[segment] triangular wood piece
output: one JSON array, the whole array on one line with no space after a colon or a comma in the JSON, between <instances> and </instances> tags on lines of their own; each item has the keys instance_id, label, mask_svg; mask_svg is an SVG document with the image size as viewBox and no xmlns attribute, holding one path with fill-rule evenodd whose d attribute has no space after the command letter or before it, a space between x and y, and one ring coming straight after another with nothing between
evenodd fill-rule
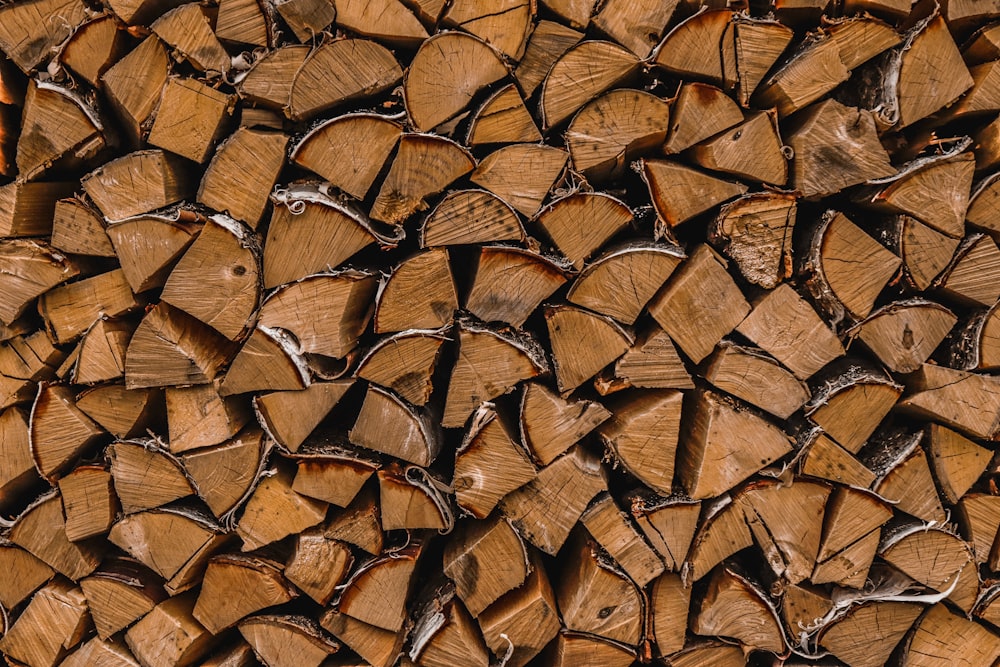
<instances>
[{"instance_id":1,"label":"triangular wood piece","mask_svg":"<svg viewBox=\"0 0 1000 667\"><path fill-rule=\"evenodd\" d=\"M468 144L472 146L501 143L538 142L543 138L522 99L516 85L512 83L500 89L487 99L475 113L468 130Z\"/></svg>"},{"instance_id":2,"label":"triangular wood piece","mask_svg":"<svg viewBox=\"0 0 1000 667\"><path fill-rule=\"evenodd\" d=\"M485 157L470 176L470 181L493 193L515 210L530 218L537 214L545 198L564 172L569 156L565 150L537 144L517 144L501 148ZM493 236L490 240L500 240Z\"/></svg>"},{"instance_id":3,"label":"triangular wood piece","mask_svg":"<svg viewBox=\"0 0 1000 667\"><path fill-rule=\"evenodd\" d=\"M519 416L521 437L535 458L543 465L547 465L611 416L611 412L596 402L564 399L539 383L527 383L521 398Z\"/></svg>"},{"instance_id":4,"label":"triangular wood piece","mask_svg":"<svg viewBox=\"0 0 1000 667\"><path fill-rule=\"evenodd\" d=\"M474 282L466 300L465 308L481 320L488 322L498 321L521 327L538 305L567 281L566 267L546 256L528 250L503 246L483 246L480 250Z\"/></svg>"},{"instance_id":5,"label":"triangular wood piece","mask_svg":"<svg viewBox=\"0 0 1000 667\"><path fill-rule=\"evenodd\" d=\"M125 513L129 514L155 508L193 494L194 490L179 461L167 453L153 448L147 448L145 443L116 442L107 448L116 494Z\"/></svg>"},{"instance_id":6,"label":"triangular wood piece","mask_svg":"<svg viewBox=\"0 0 1000 667\"><path fill-rule=\"evenodd\" d=\"M226 396L256 391L269 391L302 390L310 384L309 372L292 339L283 330L273 329L264 329L259 327L254 330L232 362L220 386L220 395Z\"/></svg>"},{"instance_id":7,"label":"triangular wood piece","mask_svg":"<svg viewBox=\"0 0 1000 667\"><path fill-rule=\"evenodd\" d=\"M384 338L371 348L359 364L356 372L358 377L395 392L414 405L421 406L427 403L433 390L432 379L441 349L447 339L444 330L427 331L406 331Z\"/></svg>"},{"instance_id":8,"label":"triangular wood piece","mask_svg":"<svg viewBox=\"0 0 1000 667\"><path fill-rule=\"evenodd\" d=\"M639 70L639 59L625 48L607 41L584 41L566 51L552 66L544 80L539 103L544 130L558 126L570 118L577 110L602 93L628 79Z\"/></svg>"},{"instance_id":9,"label":"triangular wood piece","mask_svg":"<svg viewBox=\"0 0 1000 667\"><path fill-rule=\"evenodd\" d=\"M554 370L559 391L565 395L570 393L628 350L633 342L632 335L611 319L586 310L566 305L553 305L545 308L545 318L552 350Z\"/></svg>"},{"instance_id":10,"label":"triangular wood piece","mask_svg":"<svg viewBox=\"0 0 1000 667\"><path fill-rule=\"evenodd\" d=\"M420 229L420 244L422 248L428 247L509 241L519 242L525 240L526 234L519 218L511 206L499 197L489 192L477 190L461 190L447 194L423 222ZM539 206L546 193L542 192L538 198ZM561 158L564 165L566 158L564 153Z\"/></svg>"},{"instance_id":11,"label":"triangular wood piece","mask_svg":"<svg viewBox=\"0 0 1000 667\"><path fill-rule=\"evenodd\" d=\"M205 448L185 454L181 458L184 469L198 494L217 518L221 518L234 509L250 493L260 474L264 460L269 449L261 430L250 427L229 441L214 447Z\"/></svg>"},{"instance_id":12,"label":"triangular wood piece","mask_svg":"<svg viewBox=\"0 0 1000 667\"><path fill-rule=\"evenodd\" d=\"M641 391L622 392L608 405L612 416L598 428L599 435L611 453L630 472L646 485L661 493L671 494L681 422L682 392L674 390Z\"/></svg>"},{"instance_id":13,"label":"triangular wood piece","mask_svg":"<svg viewBox=\"0 0 1000 667\"><path fill-rule=\"evenodd\" d=\"M255 410L271 436L280 444L292 452L296 452L312 431L317 427L353 384L353 380L341 380L339 381L315 383L304 389L297 391L284 391L265 393L254 397L253 402Z\"/></svg>"},{"instance_id":14,"label":"triangular wood piece","mask_svg":"<svg viewBox=\"0 0 1000 667\"><path fill-rule=\"evenodd\" d=\"M664 160L641 160L642 168L641 174L648 187L653 204L660 218L671 227L677 226L693 217L710 209L718 204L743 194L747 191L747 186L722 180L678 163Z\"/></svg>"},{"instance_id":15,"label":"triangular wood piece","mask_svg":"<svg viewBox=\"0 0 1000 667\"><path fill-rule=\"evenodd\" d=\"M931 465L945 500L953 505L966 493L985 470L992 458L992 451L982 447L945 427L932 423L927 429L927 439Z\"/></svg>"},{"instance_id":16,"label":"triangular wood piece","mask_svg":"<svg viewBox=\"0 0 1000 667\"><path fill-rule=\"evenodd\" d=\"M432 420L425 414L418 411L391 392L370 384L354 425L349 434L350 441L359 446L384 453L420 466L429 466L441 450L441 441L439 432Z\"/></svg>"}]
</instances>

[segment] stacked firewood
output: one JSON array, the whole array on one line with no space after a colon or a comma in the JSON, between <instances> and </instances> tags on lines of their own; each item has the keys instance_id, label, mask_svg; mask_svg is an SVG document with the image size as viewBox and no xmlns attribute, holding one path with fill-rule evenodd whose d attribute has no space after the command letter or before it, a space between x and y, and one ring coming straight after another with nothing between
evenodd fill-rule
<instances>
[{"instance_id":1,"label":"stacked firewood","mask_svg":"<svg viewBox=\"0 0 1000 667\"><path fill-rule=\"evenodd\" d=\"M1000 432L1000 172L1000 3L996 0L601 0L102 0L11 0L0 8L0 653L10 666L228 666L626 667L637 663L695 667L742 665L992 665L1000 656L1000 495L993 446Z\"/></svg>"}]
</instances>

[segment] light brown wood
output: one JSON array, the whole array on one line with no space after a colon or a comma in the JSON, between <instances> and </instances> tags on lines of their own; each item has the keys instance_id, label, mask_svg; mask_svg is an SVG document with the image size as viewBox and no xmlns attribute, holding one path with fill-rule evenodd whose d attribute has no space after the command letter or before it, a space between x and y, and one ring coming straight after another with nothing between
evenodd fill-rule
<instances>
[{"instance_id":1,"label":"light brown wood","mask_svg":"<svg viewBox=\"0 0 1000 667\"><path fill-rule=\"evenodd\" d=\"M694 387L690 374L678 355L675 348L668 335L657 326L651 326L638 334L632 347L614 363L610 370L605 370L594 381L595 388L600 394L605 395L631 387L655 389L690 389Z\"/></svg>"},{"instance_id":2,"label":"light brown wood","mask_svg":"<svg viewBox=\"0 0 1000 667\"><path fill-rule=\"evenodd\" d=\"M55 580L34 595L31 602L13 625L8 628L0 642L0 651L11 658L30 665L51 666L59 664L66 655L67 651L81 642L89 629L90 623L86 600L81 590L72 584L61 580Z\"/></svg>"},{"instance_id":3,"label":"light brown wood","mask_svg":"<svg viewBox=\"0 0 1000 667\"><path fill-rule=\"evenodd\" d=\"M970 493L960 499L957 505L957 518L962 529L962 534L971 546L974 558L977 563L987 563L991 568L996 564L997 555L993 547L996 540L997 524L995 520L1000 512L1000 505L997 500L997 496L975 493Z\"/></svg>"},{"instance_id":4,"label":"light brown wood","mask_svg":"<svg viewBox=\"0 0 1000 667\"><path fill-rule=\"evenodd\" d=\"M209 561L201 589L191 615L210 632L216 634L252 613L268 607L288 602L296 597L297 593L282 576L280 564L260 558L233 554L213 556ZM242 595L234 596L232 591L241 591Z\"/></svg>"},{"instance_id":5,"label":"light brown wood","mask_svg":"<svg viewBox=\"0 0 1000 667\"><path fill-rule=\"evenodd\" d=\"M854 330L857 336L878 358L888 369L902 373L909 373L917 370L945 338L957 322L955 315L943 306L927 300L908 300L888 304L876 310Z\"/></svg>"},{"instance_id":6,"label":"light brown wood","mask_svg":"<svg viewBox=\"0 0 1000 667\"><path fill-rule=\"evenodd\" d=\"M549 69L543 84L539 99L543 131L560 126L572 117L579 109L602 93L630 79L638 70L639 60L633 53L611 42L587 40L569 48Z\"/></svg>"},{"instance_id":7,"label":"light brown wood","mask_svg":"<svg viewBox=\"0 0 1000 667\"><path fill-rule=\"evenodd\" d=\"M73 278L80 274L80 269L75 262L46 245L28 240L11 239L0 241L0 268L11 276L0 300L0 322L10 325L16 321L34 300L53 287Z\"/></svg>"},{"instance_id":8,"label":"light brown wood","mask_svg":"<svg viewBox=\"0 0 1000 667\"><path fill-rule=\"evenodd\" d=\"M523 585L531 569L526 549L520 538L505 519L495 518L484 522L473 521L462 523L445 546L443 572L454 582L456 593L472 617L477 617L506 593Z\"/></svg>"},{"instance_id":9,"label":"light brown wood","mask_svg":"<svg viewBox=\"0 0 1000 667\"><path fill-rule=\"evenodd\" d=\"M328 538L335 539L349 543L372 555L380 554L383 550L384 538L380 521L380 513L377 495L377 486L373 484L362 488L342 513L336 514L324 526L325 534Z\"/></svg>"},{"instance_id":10,"label":"light brown wood","mask_svg":"<svg viewBox=\"0 0 1000 667\"><path fill-rule=\"evenodd\" d=\"M284 572L285 577L300 590L321 605L327 605L335 595L337 586L343 582L354 563L354 558L347 544L327 537L322 527L308 529L296 537L293 551L286 565Z\"/></svg>"},{"instance_id":11,"label":"light brown wood","mask_svg":"<svg viewBox=\"0 0 1000 667\"><path fill-rule=\"evenodd\" d=\"M16 162L20 179L31 180L38 178L51 169L87 165L106 147L102 124L92 106L82 98L69 90L51 83L39 83L32 81L27 90L22 118L23 129L17 143Z\"/></svg>"},{"instance_id":12,"label":"light brown wood","mask_svg":"<svg viewBox=\"0 0 1000 667\"><path fill-rule=\"evenodd\" d=\"M477 667L488 667L490 659L481 635L472 618L455 596L453 589L446 586L436 589L428 601L418 607L412 635L412 645L408 653L409 658L429 667L456 667L461 664Z\"/></svg>"},{"instance_id":13,"label":"light brown wood","mask_svg":"<svg viewBox=\"0 0 1000 667\"><path fill-rule=\"evenodd\" d=\"M83 188L108 219L117 220L149 212L189 197L193 192L190 176L181 159L159 150L148 150L135 152L107 163L84 177L81 182Z\"/></svg>"},{"instance_id":14,"label":"light brown wood","mask_svg":"<svg viewBox=\"0 0 1000 667\"><path fill-rule=\"evenodd\" d=\"M977 662L988 662L1000 655L1000 637L978 624L961 617L948 610L943 604L939 603L932 606L914 626L913 632L903 644L902 655L908 664L920 667L933 664L938 655L949 655L951 660L963 661L973 664Z\"/></svg>"},{"instance_id":15,"label":"light brown wood","mask_svg":"<svg viewBox=\"0 0 1000 667\"><path fill-rule=\"evenodd\" d=\"M515 84L511 83L495 92L474 112L467 135L467 142L472 146L503 143L540 142L542 137Z\"/></svg>"},{"instance_id":16,"label":"light brown wood","mask_svg":"<svg viewBox=\"0 0 1000 667\"><path fill-rule=\"evenodd\" d=\"M759 350L723 341L705 362L703 377L718 389L745 401L781 419L787 419L810 399L810 394L807 386L774 360Z\"/></svg>"},{"instance_id":17,"label":"light brown wood","mask_svg":"<svg viewBox=\"0 0 1000 667\"><path fill-rule=\"evenodd\" d=\"M816 381L820 388L815 391L805 410L805 415L848 451L857 453L896 403L904 388L882 372L856 365L851 365L839 372L835 367Z\"/></svg>"},{"instance_id":18,"label":"light brown wood","mask_svg":"<svg viewBox=\"0 0 1000 667\"><path fill-rule=\"evenodd\" d=\"M150 26L151 30L184 58L187 62L200 71L217 76L229 72L232 66L231 59L217 38L212 28L212 16L196 3L187 3L164 13Z\"/></svg>"},{"instance_id":19,"label":"light brown wood","mask_svg":"<svg viewBox=\"0 0 1000 667\"><path fill-rule=\"evenodd\" d=\"M491 193L477 190L460 190L447 194L425 219L420 229L420 247L428 247L509 241L523 241L526 235L520 220L509 204ZM539 206L546 192L541 192L538 197ZM560 171L566 159L563 153L560 165Z\"/></svg>"},{"instance_id":20,"label":"light brown wood","mask_svg":"<svg viewBox=\"0 0 1000 667\"><path fill-rule=\"evenodd\" d=\"M224 132L227 119L232 115L235 103L235 96L228 96L194 79L171 77L164 88L148 138L149 143L200 163L205 163L214 151L214 145Z\"/></svg>"},{"instance_id":21,"label":"light brown wood","mask_svg":"<svg viewBox=\"0 0 1000 667\"><path fill-rule=\"evenodd\" d=\"M681 409L683 394L678 390L663 390L622 392L607 404L612 414L610 418L598 427L598 434L610 453L630 472L646 485L662 493L671 494L681 422Z\"/></svg>"},{"instance_id":22,"label":"light brown wood","mask_svg":"<svg viewBox=\"0 0 1000 667\"><path fill-rule=\"evenodd\" d=\"M122 510L127 514L139 512L158 507L193 494L194 490L179 461L167 452L155 449L154 443L139 443L120 442L110 445L106 450L111 466L111 473L114 480L115 494L121 502Z\"/></svg>"},{"instance_id":23,"label":"light brown wood","mask_svg":"<svg viewBox=\"0 0 1000 667\"><path fill-rule=\"evenodd\" d=\"M218 146L202 178L197 193L197 201L245 223L253 229L259 224L268 202L268 195L277 179L283 164L288 137L280 133L266 132L248 128L239 128Z\"/></svg>"},{"instance_id":24,"label":"light brown wood","mask_svg":"<svg viewBox=\"0 0 1000 667\"><path fill-rule=\"evenodd\" d=\"M359 363L356 373L358 377L393 391L410 403L419 406L427 404L433 390L432 378L442 347L446 341L444 330L427 331L406 331L383 338L369 350Z\"/></svg>"},{"instance_id":25,"label":"light brown wood","mask_svg":"<svg viewBox=\"0 0 1000 667\"><path fill-rule=\"evenodd\" d=\"M598 403L590 401L570 401L559 396L539 383L527 383L521 397L519 413L519 421L521 437L535 459L543 465L547 465L611 416L611 412Z\"/></svg>"},{"instance_id":26,"label":"light brown wood","mask_svg":"<svg viewBox=\"0 0 1000 667\"><path fill-rule=\"evenodd\" d=\"M194 619L192 612L196 599L191 593L172 597L161 603L125 633L125 640L132 652L141 663L150 667L166 667L170 665L185 667L196 664L208 653L212 644L212 634Z\"/></svg>"},{"instance_id":27,"label":"light brown wood","mask_svg":"<svg viewBox=\"0 0 1000 667\"><path fill-rule=\"evenodd\" d=\"M150 35L128 54L106 71L101 78L112 106L125 127L126 136L133 145L138 145L147 134L163 88L166 84L169 72L169 57L164 43L154 35Z\"/></svg>"},{"instance_id":28,"label":"light brown wood","mask_svg":"<svg viewBox=\"0 0 1000 667\"><path fill-rule=\"evenodd\" d=\"M924 363L915 373L908 377L907 388L911 393L900 401L900 407L912 414L921 415L972 436L980 438L990 438L996 433L1000 416L1000 390L992 376L975 374Z\"/></svg>"},{"instance_id":29,"label":"light brown wood","mask_svg":"<svg viewBox=\"0 0 1000 667\"><path fill-rule=\"evenodd\" d=\"M286 112L291 102L292 87L296 79L296 75L311 51L309 45L287 44L274 49L255 62L244 78L239 82L238 91L242 98L269 109Z\"/></svg>"},{"instance_id":30,"label":"light brown wood","mask_svg":"<svg viewBox=\"0 0 1000 667\"><path fill-rule=\"evenodd\" d=\"M690 628L697 634L719 634L737 639L746 651L753 648L780 653L785 649L785 641L777 615L764 593L758 589L746 578L727 568L719 568L713 576L704 600L699 604L694 603Z\"/></svg>"},{"instance_id":31,"label":"light brown wood","mask_svg":"<svg viewBox=\"0 0 1000 667\"><path fill-rule=\"evenodd\" d=\"M943 530L918 525L900 529L886 535L880 554L886 561L920 583L941 592L951 591L949 598L960 607L970 611L978 592L978 576L964 567L973 560L972 548L958 537Z\"/></svg>"},{"instance_id":32,"label":"light brown wood","mask_svg":"<svg viewBox=\"0 0 1000 667\"><path fill-rule=\"evenodd\" d=\"M106 232L103 218L87 204L76 198L56 201L53 213L51 242L54 247L68 253L104 257L115 257L114 249Z\"/></svg>"},{"instance_id":33,"label":"light brown wood","mask_svg":"<svg viewBox=\"0 0 1000 667\"><path fill-rule=\"evenodd\" d=\"M919 446L920 434L911 435L904 432L890 435L868 449L862 459L866 466L876 474L877 480L871 487L876 493L895 504L898 509L927 522L944 523L946 517L934 485L926 455Z\"/></svg>"},{"instance_id":34,"label":"light brown wood","mask_svg":"<svg viewBox=\"0 0 1000 667\"><path fill-rule=\"evenodd\" d=\"M271 329L258 326L254 329L230 365L220 386L220 395L228 396L257 391L292 391L304 389L311 383L308 366L290 334L279 329Z\"/></svg>"},{"instance_id":35,"label":"light brown wood","mask_svg":"<svg viewBox=\"0 0 1000 667\"><path fill-rule=\"evenodd\" d=\"M73 0L35 0L21 5L6 7L0 13L0 22L4 26L0 31L0 47L18 67L26 71L31 71L43 63L48 57L51 51L63 42L87 17L87 8L84 3ZM51 24L34 20L41 16L50 16L54 18Z\"/></svg>"},{"instance_id":36,"label":"light brown wood","mask_svg":"<svg viewBox=\"0 0 1000 667\"><path fill-rule=\"evenodd\" d=\"M299 460L293 488L298 493L342 507L350 507L364 485L378 466L375 462L360 457L353 453L343 454L326 454L322 449L317 453Z\"/></svg>"},{"instance_id":37,"label":"light brown wood","mask_svg":"<svg viewBox=\"0 0 1000 667\"><path fill-rule=\"evenodd\" d=\"M747 191L747 187L741 184L725 181L672 161L650 160L642 160L641 176L648 186L653 204L659 217L670 227L675 227L725 201L741 195Z\"/></svg>"},{"instance_id":38,"label":"light brown wood","mask_svg":"<svg viewBox=\"0 0 1000 667\"><path fill-rule=\"evenodd\" d=\"M356 0L335 0L334 5L336 12L337 25L342 26L354 32L394 45L409 47L417 46L427 38L428 34L418 18L413 13L412 3L405 3L398 0L378 0L374 2L367 2ZM438 16L430 17L430 23L435 22Z\"/></svg>"},{"instance_id":39,"label":"light brown wood","mask_svg":"<svg viewBox=\"0 0 1000 667\"><path fill-rule=\"evenodd\" d=\"M525 97L531 97L543 81L552 65L567 51L579 42L583 37L582 33L556 22L542 19L537 22L528 39L524 53L514 72L515 77Z\"/></svg>"},{"instance_id":40,"label":"light brown wood","mask_svg":"<svg viewBox=\"0 0 1000 667\"><path fill-rule=\"evenodd\" d=\"M946 298L964 306L992 306L1000 296L993 277L1000 274L1000 250L993 239L986 235L974 234L967 237L958 247L950 264L936 280L935 284Z\"/></svg>"},{"instance_id":41,"label":"light brown wood","mask_svg":"<svg viewBox=\"0 0 1000 667\"><path fill-rule=\"evenodd\" d=\"M142 215L108 225L106 231L129 285L136 294L163 286L172 268L203 227L198 216L180 212L175 216Z\"/></svg>"},{"instance_id":42,"label":"light brown wood","mask_svg":"<svg viewBox=\"0 0 1000 667\"><path fill-rule=\"evenodd\" d=\"M730 174L746 180L762 182L782 187L788 179L789 170L784 148L777 130L777 120L769 113L759 113L723 133L696 145L690 151L691 159L697 164L705 168Z\"/></svg>"},{"instance_id":43,"label":"light brown wood","mask_svg":"<svg viewBox=\"0 0 1000 667\"><path fill-rule=\"evenodd\" d=\"M620 510L610 495L602 493L582 515L581 522L587 529L591 536L609 553L635 584L642 588L663 573L665 568L656 551L649 546L625 513Z\"/></svg>"},{"instance_id":44,"label":"light brown wood","mask_svg":"<svg viewBox=\"0 0 1000 667\"><path fill-rule=\"evenodd\" d=\"M518 144L503 147L485 157L470 175L470 181L498 196L512 208L527 216L533 216L539 211L546 196L562 176L568 160L568 153L560 149L532 144ZM499 236L489 240L503 240Z\"/></svg>"},{"instance_id":45,"label":"light brown wood","mask_svg":"<svg viewBox=\"0 0 1000 667\"><path fill-rule=\"evenodd\" d=\"M74 542L106 534L114 521L116 513L120 509L112 487L112 478L106 469L100 466L80 466L70 474L60 479L58 485L66 522L65 527L66 537Z\"/></svg>"},{"instance_id":46,"label":"light brown wood","mask_svg":"<svg viewBox=\"0 0 1000 667\"><path fill-rule=\"evenodd\" d=\"M431 464L440 452L442 446L439 432L428 415L415 409L390 391L369 385L355 423L349 434L350 441L356 445L380 452L425 467Z\"/></svg>"},{"instance_id":47,"label":"light brown wood","mask_svg":"<svg viewBox=\"0 0 1000 667\"><path fill-rule=\"evenodd\" d=\"M295 73L294 80L291 86L287 113L293 121L306 120L343 103L379 95L397 85L402 79L403 73L397 61L388 49L372 41L349 38L342 38L327 42L312 50ZM364 67L359 67L357 63L364 63Z\"/></svg>"},{"instance_id":48,"label":"light brown wood","mask_svg":"<svg viewBox=\"0 0 1000 667\"><path fill-rule=\"evenodd\" d=\"M804 446L803 453L799 461L799 469L802 474L841 483L860 488L868 488L875 480L875 474L858 461L850 452L835 441L819 431L815 431L806 439L810 441Z\"/></svg>"},{"instance_id":49,"label":"light brown wood","mask_svg":"<svg viewBox=\"0 0 1000 667\"><path fill-rule=\"evenodd\" d=\"M254 409L260 421L267 429L268 433L278 443L293 453L297 452L310 435L331 411L354 383L350 380L314 383L301 391L282 391L256 395L253 400Z\"/></svg>"},{"instance_id":50,"label":"light brown wood","mask_svg":"<svg viewBox=\"0 0 1000 667\"><path fill-rule=\"evenodd\" d=\"M670 73L684 78L701 79L730 87L736 77L732 22L734 12L724 9L715 11L711 10L697 13L674 26L666 35L654 52L654 63Z\"/></svg>"},{"instance_id":51,"label":"light brown wood","mask_svg":"<svg viewBox=\"0 0 1000 667\"><path fill-rule=\"evenodd\" d=\"M848 611L843 618L838 619L823 629L819 639L819 644L839 658L859 667L875 667L883 664L920 614L923 609L918 605L901 602L875 600L858 606ZM859 634L865 637L864 647L857 641Z\"/></svg>"},{"instance_id":52,"label":"light brown wood","mask_svg":"<svg viewBox=\"0 0 1000 667\"><path fill-rule=\"evenodd\" d=\"M448 500L444 494L448 488L441 479L416 466L405 466L393 462L377 471L382 528L387 531L396 530L404 530L413 531L427 529L447 533L453 528L454 519Z\"/></svg>"},{"instance_id":53,"label":"light brown wood","mask_svg":"<svg viewBox=\"0 0 1000 667\"><path fill-rule=\"evenodd\" d=\"M142 303L132 292L123 271L118 269L50 290L39 299L38 308L41 315L45 318L48 329L57 343L71 342L89 329L103 317L118 317L141 307Z\"/></svg>"},{"instance_id":54,"label":"light brown wood","mask_svg":"<svg viewBox=\"0 0 1000 667\"><path fill-rule=\"evenodd\" d=\"M53 233L55 225L54 218L56 205L60 199L70 196L75 188L74 184L63 182L42 183L38 182L24 183L15 181L0 186L0 237L41 236Z\"/></svg>"},{"instance_id":55,"label":"light brown wood","mask_svg":"<svg viewBox=\"0 0 1000 667\"><path fill-rule=\"evenodd\" d=\"M91 574L98 566L103 556L99 543L83 541L76 543L69 540L66 534L66 526L61 502L57 493L53 492L40 497L30 505L16 520L8 535L10 542L22 548L60 574L74 581Z\"/></svg>"},{"instance_id":56,"label":"light brown wood","mask_svg":"<svg viewBox=\"0 0 1000 667\"><path fill-rule=\"evenodd\" d=\"M449 323L458 305L458 297L453 280L448 250L435 248L410 257L395 267L390 276L379 288L378 303L374 317L374 329L376 333L396 332L411 329L434 329Z\"/></svg>"},{"instance_id":57,"label":"light brown wood","mask_svg":"<svg viewBox=\"0 0 1000 667\"><path fill-rule=\"evenodd\" d=\"M566 305L550 305L545 308L545 319L552 351L553 364L558 388L563 395L567 395L596 374L603 368L626 352L634 341L632 335L610 318L592 313L586 310Z\"/></svg>"},{"instance_id":58,"label":"light brown wood","mask_svg":"<svg viewBox=\"0 0 1000 667\"><path fill-rule=\"evenodd\" d=\"M144 616L168 596L157 582L156 575L135 561L120 559L105 564L91 575L81 580L80 585L87 601L99 639L106 640Z\"/></svg>"},{"instance_id":59,"label":"light brown wood","mask_svg":"<svg viewBox=\"0 0 1000 667\"><path fill-rule=\"evenodd\" d=\"M420 542L370 561L354 573L347 583L338 605L339 611L357 620L397 634L402 628L406 619L405 602L414 583L414 570L422 553L422 545Z\"/></svg>"},{"instance_id":60,"label":"light brown wood","mask_svg":"<svg viewBox=\"0 0 1000 667\"><path fill-rule=\"evenodd\" d=\"M299 42L308 43L332 23L336 15L336 10L332 2L325 0L288 0L284 2L276 3L274 7L277 12L288 25Z\"/></svg>"},{"instance_id":61,"label":"light brown wood","mask_svg":"<svg viewBox=\"0 0 1000 667\"><path fill-rule=\"evenodd\" d=\"M67 472L103 435L102 429L77 408L74 394L69 387L61 385L40 386L32 409L29 432L32 456L40 475L54 481Z\"/></svg>"},{"instance_id":62,"label":"light brown wood","mask_svg":"<svg viewBox=\"0 0 1000 667\"><path fill-rule=\"evenodd\" d=\"M698 82L684 83L672 105L669 133L663 147L664 152L668 154L676 154L740 123L745 119L743 113L733 100L717 87Z\"/></svg>"},{"instance_id":63,"label":"light brown wood","mask_svg":"<svg viewBox=\"0 0 1000 667\"><path fill-rule=\"evenodd\" d=\"M61 664L67 667L83 667L89 664L98 664L110 667L139 667L139 663L135 659L122 639L103 641L98 637L94 637L83 644L66 658Z\"/></svg>"},{"instance_id":64,"label":"light brown wood","mask_svg":"<svg viewBox=\"0 0 1000 667\"><path fill-rule=\"evenodd\" d=\"M0 464L0 507L7 508L14 505L22 498L26 497L28 490L39 480L30 448L29 417L28 413L20 408L12 407L0 412L0 445L6 455ZM15 606L10 604L0 597L0 604L7 606Z\"/></svg>"},{"instance_id":65,"label":"light brown wood","mask_svg":"<svg viewBox=\"0 0 1000 667\"><path fill-rule=\"evenodd\" d=\"M364 623L338 611L334 606L324 612L320 620L321 626L341 641L374 667L390 667L397 662L401 653L404 638L402 634L389 631Z\"/></svg>"},{"instance_id":66,"label":"light brown wood","mask_svg":"<svg viewBox=\"0 0 1000 667\"><path fill-rule=\"evenodd\" d=\"M246 502L244 511L236 527L236 532L243 541L243 551L251 551L285 538L322 522L326 515L327 503L301 495L292 490L293 470L290 465L279 465L273 474L262 479Z\"/></svg>"}]
</instances>

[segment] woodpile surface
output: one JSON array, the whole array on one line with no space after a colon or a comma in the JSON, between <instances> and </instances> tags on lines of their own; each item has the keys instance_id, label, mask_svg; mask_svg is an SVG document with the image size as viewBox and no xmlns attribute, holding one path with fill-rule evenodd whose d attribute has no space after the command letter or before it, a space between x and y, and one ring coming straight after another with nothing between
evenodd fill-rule
<instances>
[{"instance_id":1,"label":"woodpile surface","mask_svg":"<svg viewBox=\"0 0 1000 667\"><path fill-rule=\"evenodd\" d=\"M575 667L786 665L993 666L1000 658L1000 464L993 458L1000 427L1000 149L1000 1L981 0L489 0L14 0L0 5L0 651L8 666Z\"/></svg>"}]
</instances>

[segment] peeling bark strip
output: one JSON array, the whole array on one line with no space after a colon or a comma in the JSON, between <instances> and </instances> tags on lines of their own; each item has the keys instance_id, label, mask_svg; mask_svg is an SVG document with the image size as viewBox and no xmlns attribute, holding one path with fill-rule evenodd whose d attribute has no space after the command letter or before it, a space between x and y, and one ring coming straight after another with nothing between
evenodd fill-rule
<instances>
[{"instance_id":1,"label":"peeling bark strip","mask_svg":"<svg viewBox=\"0 0 1000 667\"><path fill-rule=\"evenodd\" d=\"M12 0L0 3L0 663L33 667L496 667L969 666L1000 663L1000 195L1000 0L217 0Z\"/></svg>"}]
</instances>

